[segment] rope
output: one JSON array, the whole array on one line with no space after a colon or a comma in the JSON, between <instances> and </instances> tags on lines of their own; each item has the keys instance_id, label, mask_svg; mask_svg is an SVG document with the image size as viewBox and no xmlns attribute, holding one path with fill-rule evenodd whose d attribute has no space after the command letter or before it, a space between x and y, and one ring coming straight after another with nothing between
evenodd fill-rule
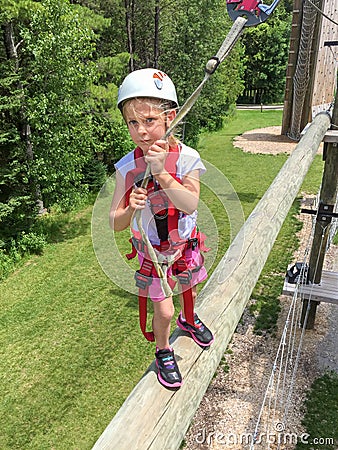
<instances>
[{"instance_id":1,"label":"rope","mask_svg":"<svg viewBox=\"0 0 338 450\"><path fill-rule=\"evenodd\" d=\"M187 114L195 103L201 92L204 85L219 66L225 59L227 57L239 38L245 26L247 19L243 17L238 17L233 24L226 37L220 47L216 55L209 59L205 67L205 74L201 83L186 101L171 124L166 133L163 139L167 139L174 129L183 119Z\"/></svg>"},{"instance_id":2,"label":"rope","mask_svg":"<svg viewBox=\"0 0 338 450\"><path fill-rule=\"evenodd\" d=\"M338 23L333 20L332 18L327 15L316 5L310 0L307 0L320 14L335 25L338 26Z\"/></svg>"},{"instance_id":3,"label":"rope","mask_svg":"<svg viewBox=\"0 0 338 450\"><path fill-rule=\"evenodd\" d=\"M205 67L205 74L203 79L199 86L195 90L180 109L174 120L171 123L163 137L164 140L168 138L179 123L183 120L197 100L205 84L218 67L224 60L227 57L239 38L245 26L247 19L243 17L238 17L233 24L226 37L220 47L216 55L208 61ZM142 185L145 188L148 182L148 178L150 174L150 166L148 165Z\"/></svg>"},{"instance_id":4,"label":"rope","mask_svg":"<svg viewBox=\"0 0 338 450\"><path fill-rule=\"evenodd\" d=\"M240 36L245 26L247 19L243 17L238 17L233 24L217 53L217 54L208 61L205 68L205 74L203 80L193 93L186 101L171 124L163 137L164 141L168 138L176 126L180 123L190 110L195 103L201 92L203 87L206 82L228 55ZM153 263L162 284L166 297L170 297L172 292L168 284L164 273L157 260L156 254L143 228L141 214L141 210L135 210L131 221L135 218L140 232L145 243L148 249L149 255ZM150 168L150 164L148 164L145 173L141 187L146 188L149 182Z\"/></svg>"}]
</instances>

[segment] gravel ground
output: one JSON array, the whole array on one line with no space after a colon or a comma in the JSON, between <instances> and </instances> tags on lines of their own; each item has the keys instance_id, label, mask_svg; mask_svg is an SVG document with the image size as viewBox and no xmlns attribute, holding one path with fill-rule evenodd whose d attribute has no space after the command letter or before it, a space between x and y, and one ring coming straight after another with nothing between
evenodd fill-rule
<instances>
[{"instance_id":1,"label":"gravel ground","mask_svg":"<svg viewBox=\"0 0 338 450\"><path fill-rule=\"evenodd\" d=\"M254 432L267 388L291 301L291 297L280 295L282 310L278 320L276 336L259 336L253 333L254 317L246 309L223 359L203 399L186 436L184 449L195 450L219 450L227 448L235 450L251 449L246 437ZM338 315L338 307L328 303L321 303L317 309L315 329L306 331L303 337L300 356L291 394L287 415L285 416L285 409L277 407L273 420L268 421L272 435L271 446L262 438L262 443L254 445L255 450L271 449L290 450L296 448L292 438L288 439L286 433L291 433L298 438L304 433L301 422L303 412L302 407L307 391L316 377L328 369L338 371L337 351L338 345L337 323ZM270 127L265 129L254 130L236 138L234 145L248 151L259 153L290 153L296 144L280 134L280 127ZM303 260L304 251L312 223L311 216L302 214L300 218L304 223L300 236L301 245L294 257L294 262ZM338 271L338 248L332 245L326 256L324 269ZM284 441L278 446L274 442L280 435ZM262 414L262 425L267 415L267 407ZM296 339L301 339L301 329L296 331ZM249 303L256 301L252 298Z\"/></svg>"}]
</instances>

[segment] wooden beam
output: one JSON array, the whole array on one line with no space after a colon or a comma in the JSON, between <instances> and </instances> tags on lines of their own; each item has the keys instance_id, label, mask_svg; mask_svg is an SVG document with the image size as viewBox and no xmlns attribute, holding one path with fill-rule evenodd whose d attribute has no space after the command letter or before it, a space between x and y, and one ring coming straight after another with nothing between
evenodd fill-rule
<instances>
[{"instance_id":1,"label":"wooden beam","mask_svg":"<svg viewBox=\"0 0 338 450\"><path fill-rule=\"evenodd\" d=\"M311 299L312 301L333 303L338 305L338 272L324 271L323 270L320 284L301 284L298 290L299 296L304 299ZM296 284L289 283L285 280L283 288L283 294L288 295L293 295L296 289Z\"/></svg>"},{"instance_id":2,"label":"wooden beam","mask_svg":"<svg viewBox=\"0 0 338 450\"><path fill-rule=\"evenodd\" d=\"M323 139L324 142L333 143L334 143L338 144L338 130L328 130L325 135Z\"/></svg>"},{"instance_id":3,"label":"wooden beam","mask_svg":"<svg viewBox=\"0 0 338 450\"><path fill-rule=\"evenodd\" d=\"M300 188L302 182L317 152L318 147L330 123L329 114L319 113L269 188L245 223L207 283L198 298L197 307L198 312L215 334L215 341L209 350L203 350L180 330L175 330L171 340L184 381L183 385L178 391L172 392L161 386L156 378L154 361L94 446L93 450L115 449L122 450L155 450L159 449L174 450L179 448L199 404L214 374L243 313L250 296L287 214Z\"/></svg>"}]
</instances>

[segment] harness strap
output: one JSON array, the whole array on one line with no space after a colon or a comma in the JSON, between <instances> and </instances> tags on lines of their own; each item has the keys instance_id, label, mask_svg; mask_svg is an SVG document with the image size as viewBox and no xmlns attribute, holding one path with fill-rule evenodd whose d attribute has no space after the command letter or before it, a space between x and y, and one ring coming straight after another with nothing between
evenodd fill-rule
<instances>
[{"instance_id":1,"label":"harness strap","mask_svg":"<svg viewBox=\"0 0 338 450\"><path fill-rule=\"evenodd\" d=\"M155 337L153 332L146 331L147 317L147 303L149 287L152 282L152 274L154 266L152 262L146 259L145 258L140 269L140 270L135 273L136 286L139 287L139 317L140 327L143 334L148 341L153 342L155 341Z\"/></svg>"},{"instance_id":2,"label":"harness strap","mask_svg":"<svg viewBox=\"0 0 338 450\"><path fill-rule=\"evenodd\" d=\"M172 266L173 272L181 285L182 290L184 313L186 320L191 325L196 326L194 319L194 309L192 287L192 272L188 267L185 258L185 250L189 248L193 249L199 244L202 251L208 251L204 244L205 236L193 230L192 238L187 240L182 240L179 235L178 228L179 212L167 196L160 186L156 185L151 179L147 187L151 210L155 221L159 237L161 241L161 246L152 246L161 252L171 249L181 250L181 256ZM150 257L147 245L143 241L139 231L137 231L132 228L133 236L130 240L132 244L132 252L126 255L128 259L133 259L139 251L145 256L141 267L135 274L136 285L139 289L139 314L140 326L143 334L148 341L155 341L154 332L146 332L147 316L147 300L149 289L156 271L154 263ZM125 186L126 192L126 206L129 202L129 197L133 188L144 176L145 171L147 167L141 149L137 147L134 151L134 159L136 167L126 174ZM168 172L180 183L183 182L176 176L176 165L180 151L178 146L170 151L167 155L165 166ZM175 285L175 281L169 276L168 284ZM193 269L194 272L199 270L201 267Z\"/></svg>"},{"instance_id":3,"label":"harness strap","mask_svg":"<svg viewBox=\"0 0 338 450\"><path fill-rule=\"evenodd\" d=\"M155 337L153 332L146 331L147 319L147 302L149 290L149 286L152 284L153 276L156 272L152 261L147 259L146 255L139 270L135 272L136 285L139 289L139 317L140 327L143 334L148 341L153 342ZM200 266L193 269L194 270L189 269L185 259L185 254L183 251L183 255L173 264L172 269L173 273L182 287L183 305L185 319L191 325L196 326L194 319L194 305L191 281L192 281L192 273L200 270ZM133 238L129 240L133 243L133 251L128 256L130 260L143 246L142 241ZM185 244L188 249L195 243L195 238ZM175 282L171 277L168 281L172 289L174 288ZM163 250L168 248L168 243L166 242L160 248Z\"/></svg>"},{"instance_id":4,"label":"harness strap","mask_svg":"<svg viewBox=\"0 0 338 450\"><path fill-rule=\"evenodd\" d=\"M185 319L191 326L196 326L194 319L194 306L191 281L192 279L192 271L188 267L184 256L178 260L174 263L173 268L173 272L176 277L181 285L182 289L183 300L184 312Z\"/></svg>"}]
</instances>

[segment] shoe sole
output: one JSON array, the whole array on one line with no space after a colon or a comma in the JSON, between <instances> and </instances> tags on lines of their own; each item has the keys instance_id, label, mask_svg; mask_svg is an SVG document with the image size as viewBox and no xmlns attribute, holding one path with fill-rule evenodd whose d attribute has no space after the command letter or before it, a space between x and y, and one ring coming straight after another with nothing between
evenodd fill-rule
<instances>
[{"instance_id":1,"label":"shoe sole","mask_svg":"<svg viewBox=\"0 0 338 450\"><path fill-rule=\"evenodd\" d=\"M185 327L177 318L176 323L180 329L181 329L184 331L189 333L194 341L199 345L203 347L209 347L214 341L214 336L211 341L207 343L204 343L198 340L193 332Z\"/></svg>"}]
</instances>

